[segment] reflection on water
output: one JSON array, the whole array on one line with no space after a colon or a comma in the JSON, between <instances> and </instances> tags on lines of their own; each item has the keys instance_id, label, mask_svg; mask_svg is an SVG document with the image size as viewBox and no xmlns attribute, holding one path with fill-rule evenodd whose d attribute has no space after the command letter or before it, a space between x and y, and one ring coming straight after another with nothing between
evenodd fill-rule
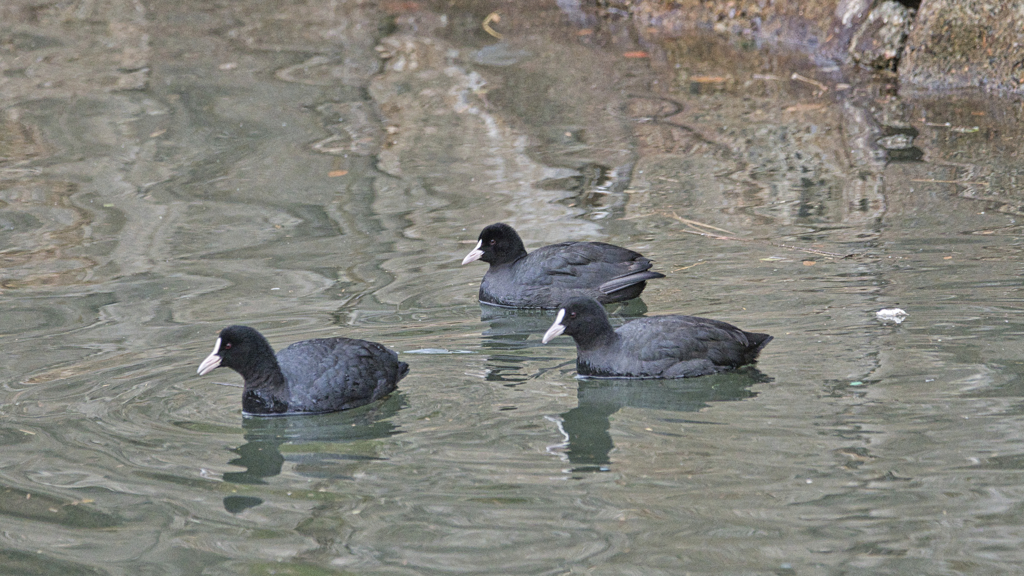
<instances>
[{"instance_id":1,"label":"reflection on water","mask_svg":"<svg viewBox=\"0 0 1024 576\"><path fill-rule=\"evenodd\" d=\"M250 2L6 1L0 9L0 403L0 560L7 572L34 574L257 574L274 572L388 574L719 573L1013 574L1024 561L1024 493L1020 486L1023 309L1019 105L985 96L901 96L887 82L809 66L804 56L704 33L672 38L582 3ZM718 318L776 336L754 369L677 382L577 380L571 338L540 345L553 314L480 306L475 298L483 270L459 266L480 228L508 220L533 247L564 240L599 240L636 248L667 274L638 300L610 309L614 324L645 314L683 313ZM350 412L309 417L242 419L237 389L213 385L193 373L219 328L235 322L257 326L275 346L326 335L377 340L398 351L412 369L391 399ZM900 325L878 323L876 311L896 306L910 313ZM501 42L480 27L494 13Z\"/></svg>"},{"instance_id":2,"label":"reflection on water","mask_svg":"<svg viewBox=\"0 0 1024 576\"><path fill-rule=\"evenodd\" d=\"M242 424L245 443L233 450L239 457L228 461L229 465L240 467L245 471L223 473L222 477L225 482L241 484L266 484L266 479L279 475L286 460L294 464L296 472L307 477L335 479L344 478L344 462L349 461L362 461L378 459L374 456L344 453L345 446L367 440L382 439L397 433L396 428L390 419L404 404L400 391L383 401L364 408L313 416L244 417ZM232 496L224 497L225 510L236 513L263 503L258 496ZM287 450L281 450L286 443Z\"/></svg>"},{"instance_id":3,"label":"reflection on water","mask_svg":"<svg viewBox=\"0 0 1024 576\"><path fill-rule=\"evenodd\" d=\"M100 511L94 510L83 501L69 501L39 493L35 494L14 488L2 488L0 492L0 513L6 516L47 523L68 528L85 529L110 528L121 524L117 519Z\"/></svg>"},{"instance_id":4,"label":"reflection on water","mask_svg":"<svg viewBox=\"0 0 1024 576\"><path fill-rule=\"evenodd\" d=\"M611 425L609 418L622 408L627 407L678 412L697 412L709 406L709 402L733 401L754 397L758 394L750 389L754 384L768 382L772 380L754 368L747 367L733 372L683 380L652 380L580 379L577 388L578 406L560 415L560 428L565 436L564 451L575 472L609 471L614 443L609 432ZM692 421L712 425L713 422Z\"/></svg>"}]
</instances>

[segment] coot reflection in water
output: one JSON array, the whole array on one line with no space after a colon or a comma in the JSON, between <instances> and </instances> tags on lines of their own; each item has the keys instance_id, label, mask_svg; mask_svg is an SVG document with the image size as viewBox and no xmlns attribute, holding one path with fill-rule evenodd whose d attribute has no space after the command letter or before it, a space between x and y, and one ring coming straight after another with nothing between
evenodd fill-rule
<instances>
[{"instance_id":1,"label":"coot reflection in water","mask_svg":"<svg viewBox=\"0 0 1024 576\"><path fill-rule=\"evenodd\" d=\"M245 443L232 450L239 456L228 463L246 469L242 471L223 473L223 480L230 483L250 485L267 485L266 479L279 475L285 462L291 461L297 474L313 478L343 479L352 477L352 470L363 462L380 458L365 453L365 441L385 438L400 433L390 418L407 405L400 391L384 401L352 410L309 416L281 416L274 418L244 417L242 423ZM246 495L232 495L224 498L224 507L228 512L237 513L262 503L263 499L252 494L259 493L249 488ZM286 443L290 445L286 458L279 448Z\"/></svg>"},{"instance_id":2,"label":"coot reflection in water","mask_svg":"<svg viewBox=\"0 0 1024 576\"><path fill-rule=\"evenodd\" d=\"M750 389L755 384L770 382L771 378L751 365L730 372L686 379L576 379L578 406L560 415L558 421L566 440L558 448L571 464L573 472L609 471L611 463L610 454L614 446L610 432L610 417L623 407L664 410L679 412L698 412L715 402L736 401L754 397L758 394ZM553 361L550 354L534 356L520 352L525 349L543 347L540 338L555 316L556 311L499 308L483 304L481 308L481 321L488 323L480 346L488 352L486 380L500 382L507 386L513 386L545 374L563 373L567 375L574 372L576 358L572 344L543 348L543 350L565 350L564 361ZM648 309L640 298L607 306L610 323L620 325L646 313ZM542 374L527 374L522 370L528 360L547 364ZM713 425L703 421L692 420L696 424Z\"/></svg>"},{"instance_id":3,"label":"coot reflection in water","mask_svg":"<svg viewBox=\"0 0 1024 576\"><path fill-rule=\"evenodd\" d=\"M758 394L749 389L755 384L768 382L772 379L753 367L745 367L731 372L687 379L652 380L636 379L579 379L577 392L578 406L560 415L560 426L566 438L563 448L565 456L572 465L572 472L597 472L610 470L611 461L610 454L614 446L610 432L610 417L620 409L626 407L684 412L697 412L715 402L736 401L754 397ZM696 424L713 425L713 423L700 420L679 420Z\"/></svg>"}]
</instances>

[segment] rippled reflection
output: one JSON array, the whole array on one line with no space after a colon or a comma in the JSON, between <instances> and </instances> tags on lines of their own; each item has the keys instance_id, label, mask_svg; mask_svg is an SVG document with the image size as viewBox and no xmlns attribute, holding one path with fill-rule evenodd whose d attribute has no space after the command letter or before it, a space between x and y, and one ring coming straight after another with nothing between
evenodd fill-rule
<instances>
[{"instance_id":1,"label":"rippled reflection","mask_svg":"<svg viewBox=\"0 0 1024 576\"><path fill-rule=\"evenodd\" d=\"M754 384L770 382L770 378L754 368L746 367L732 372L683 380L606 379L580 379L577 390L578 406L559 415L560 429L567 440L557 449L563 450L574 472L609 471L612 460L610 455L615 446L609 432L611 427L610 417L625 407L677 412L698 412L715 402L736 401L758 396L751 388ZM715 423L693 419L693 423L713 425Z\"/></svg>"},{"instance_id":2,"label":"rippled reflection","mask_svg":"<svg viewBox=\"0 0 1024 576\"><path fill-rule=\"evenodd\" d=\"M1020 487L1024 310L1019 105L983 96L912 97L882 82L813 67L803 55L701 33L670 37L595 3L258 2L7 0L0 9L0 462L0 572L35 574L518 574L1011 573L1024 562L1024 495ZM476 295L484 268L459 266L484 224L509 221L532 247L567 240L598 240L636 248L667 274L638 300L610 309L614 324L648 313L705 315L776 336L755 369L683 381L579 381L571 338L539 344L553 315L480 306ZM412 366L395 395L380 404L333 415L256 419L241 417L238 387L216 385L194 374L219 329L238 322L259 328L275 347L326 335L382 341ZM894 306L910 313L900 325L878 323L875 312ZM491 13L503 40L485 33L480 20ZM825 93L793 79L794 71L823 84Z\"/></svg>"},{"instance_id":3,"label":"rippled reflection","mask_svg":"<svg viewBox=\"0 0 1024 576\"><path fill-rule=\"evenodd\" d=\"M7 571L12 574L60 574L70 576L98 576L106 573L105 571L82 564L66 561L49 554L32 553L13 550L0 550L0 560Z\"/></svg>"},{"instance_id":4,"label":"rippled reflection","mask_svg":"<svg viewBox=\"0 0 1024 576\"><path fill-rule=\"evenodd\" d=\"M245 471L223 473L222 477L225 482L240 484L266 484L268 479L280 474L286 461L291 463L298 474L313 478L338 479L348 477L346 469L355 464L378 458L361 452L349 453L345 447L367 441L385 438L400 432L390 419L405 405L401 391L381 402L353 410L312 416L244 417L242 422L245 443L231 450L239 456L229 461L229 465L240 467ZM225 509L234 514L263 502L258 497L250 496L227 496L224 500Z\"/></svg>"}]
</instances>

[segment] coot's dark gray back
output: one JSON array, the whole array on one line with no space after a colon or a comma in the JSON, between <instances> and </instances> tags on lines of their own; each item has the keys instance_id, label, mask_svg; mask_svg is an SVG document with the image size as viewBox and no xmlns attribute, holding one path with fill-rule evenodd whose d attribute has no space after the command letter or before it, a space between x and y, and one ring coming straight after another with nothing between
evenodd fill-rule
<instances>
[{"instance_id":1,"label":"coot's dark gray back","mask_svg":"<svg viewBox=\"0 0 1024 576\"><path fill-rule=\"evenodd\" d=\"M399 380L407 374L409 368L406 363L398 361L397 354L378 343L355 339L339 338L325 338L298 342L278 352L277 359L290 391L289 411L304 412L328 412L356 407L376 400L395 390Z\"/></svg>"}]
</instances>

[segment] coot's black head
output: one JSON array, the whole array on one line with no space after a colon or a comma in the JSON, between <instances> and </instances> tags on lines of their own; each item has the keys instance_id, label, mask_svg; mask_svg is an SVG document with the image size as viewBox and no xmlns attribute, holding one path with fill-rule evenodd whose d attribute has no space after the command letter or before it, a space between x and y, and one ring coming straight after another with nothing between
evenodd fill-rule
<instances>
[{"instance_id":1,"label":"coot's black head","mask_svg":"<svg viewBox=\"0 0 1024 576\"><path fill-rule=\"evenodd\" d=\"M477 260L481 260L493 265L497 265L517 260L527 254L524 244L517 232L509 225L502 223L497 223L488 226L483 229L479 236L477 246L463 259L462 264L466 264Z\"/></svg>"},{"instance_id":2,"label":"coot's black head","mask_svg":"<svg viewBox=\"0 0 1024 576\"><path fill-rule=\"evenodd\" d=\"M574 297L567 300L558 311L555 321L542 337L542 342L546 344L555 337L565 334L573 337L579 345L584 346L598 338L614 332L609 321L605 308L596 300L586 297Z\"/></svg>"},{"instance_id":3,"label":"coot's black head","mask_svg":"<svg viewBox=\"0 0 1024 576\"><path fill-rule=\"evenodd\" d=\"M247 379L256 371L277 368L276 359L272 348L265 338L256 330L250 327L237 325L225 328L221 331L212 352L200 365L198 369L198 375L204 375L221 366L233 369Z\"/></svg>"}]
</instances>

